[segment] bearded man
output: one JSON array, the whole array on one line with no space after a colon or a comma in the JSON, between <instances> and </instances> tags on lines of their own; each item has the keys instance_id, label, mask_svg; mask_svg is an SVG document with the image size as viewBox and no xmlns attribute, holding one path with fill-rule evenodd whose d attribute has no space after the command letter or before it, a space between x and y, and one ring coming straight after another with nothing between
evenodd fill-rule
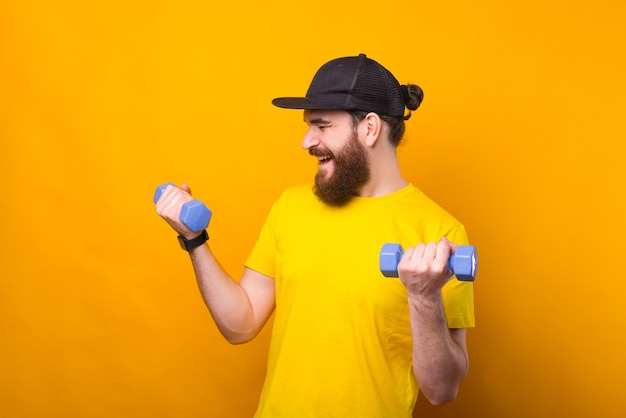
<instances>
[{"instance_id":1,"label":"bearded man","mask_svg":"<svg viewBox=\"0 0 626 418\"><path fill-rule=\"evenodd\" d=\"M423 92L416 84L401 85L381 64L363 55L334 59L317 70L305 97L283 97L272 100L277 107L303 110L307 130L301 145L319 162L314 184L289 187L273 205L239 281L233 280L220 266L207 244L208 234L190 231L179 219L181 205L192 199L187 186L168 186L157 203L157 211L189 245L188 249L203 299L223 336L233 344L248 342L258 334L272 313L275 315L269 352L267 375L255 417L410 417L419 392L436 406L454 400L468 369L466 329L474 326L473 283L453 280L447 261L458 245L468 241L464 226L403 177L396 151L405 131L405 122L422 102ZM398 266L399 280L384 278L379 271L378 256L382 243L398 242L407 248Z\"/></svg>"}]
</instances>

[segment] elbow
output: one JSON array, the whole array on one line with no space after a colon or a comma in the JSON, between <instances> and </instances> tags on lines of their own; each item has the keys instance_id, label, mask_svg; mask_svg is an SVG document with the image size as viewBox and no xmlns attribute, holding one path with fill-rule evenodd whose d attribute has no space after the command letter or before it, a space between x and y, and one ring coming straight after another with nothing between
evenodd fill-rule
<instances>
[{"instance_id":1,"label":"elbow","mask_svg":"<svg viewBox=\"0 0 626 418\"><path fill-rule=\"evenodd\" d=\"M243 338L238 336L236 337L227 337L225 336L226 341L230 344L233 345L241 345L247 343L253 339L251 338Z\"/></svg>"},{"instance_id":2,"label":"elbow","mask_svg":"<svg viewBox=\"0 0 626 418\"><path fill-rule=\"evenodd\" d=\"M435 385L425 385L420 388L421 393L425 396L428 402L434 406L442 406L450 403L456 399L459 391L460 381L456 381L444 383L442 381Z\"/></svg>"},{"instance_id":3,"label":"elbow","mask_svg":"<svg viewBox=\"0 0 626 418\"><path fill-rule=\"evenodd\" d=\"M423 379L420 383L420 379L417 379L420 384L420 391L433 406L442 406L450 403L456 399L461 385L467 374L468 369L466 361L465 367L460 367L453 372L447 374L436 379Z\"/></svg>"},{"instance_id":4,"label":"elbow","mask_svg":"<svg viewBox=\"0 0 626 418\"><path fill-rule=\"evenodd\" d=\"M457 388L456 390L443 391L436 393L430 395L426 394L425 395L430 404L434 406L442 406L450 403L456 399L458 392Z\"/></svg>"},{"instance_id":5,"label":"elbow","mask_svg":"<svg viewBox=\"0 0 626 418\"><path fill-rule=\"evenodd\" d=\"M221 334L226 340L229 344L234 345L239 345L247 343L254 339L257 333L236 332L231 330L224 330L220 329Z\"/></svg>"}]
</instances>

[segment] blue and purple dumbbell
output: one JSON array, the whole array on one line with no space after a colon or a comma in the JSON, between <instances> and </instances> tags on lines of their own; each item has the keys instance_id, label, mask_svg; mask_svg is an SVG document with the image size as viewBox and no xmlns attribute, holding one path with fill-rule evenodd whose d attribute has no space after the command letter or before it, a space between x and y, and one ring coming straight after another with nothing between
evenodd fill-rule
<instances>
[{"instance_id":1,"label":"blue and purple dumbbell","mask_svg":"<svg viewBox=\"0 0 626 418\"><path fill-rule=\"evenodd\" d=\"M198 200L193 200L183 204L181 210L179 220L193 232L198 232L207 228L212 215L211 211L205 204ZM153 202L156 203L167 186L170 185L177 187L175 184L170 182L161 185L157 187L153 198Z\"/></svg>"},{"instance_id":2,"label":"blue and purple dumbbell","mask_svg":"<svg viewBox=\"0 0 626 418\"><path fill-rule=\"evenodd\" d=\"M449 257L449 268L460 281L474 281L476 274L478 265L478 261L475 246L458 246L454 254ZM382 274L386 277L398 277L398 265L404 253L401 245L393 243L385 243L380 252L380 258L379 263Z\"/></svg>"}]
</instances>

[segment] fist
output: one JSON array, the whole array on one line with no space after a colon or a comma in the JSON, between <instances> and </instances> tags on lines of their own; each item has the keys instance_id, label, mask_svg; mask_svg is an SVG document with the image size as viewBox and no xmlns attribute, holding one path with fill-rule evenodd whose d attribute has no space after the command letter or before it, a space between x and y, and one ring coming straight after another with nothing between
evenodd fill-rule
<instances>
[{"instance_id":1,"label":"fist","mask_svg":"<svg viewBox=\"0 0 626 418\"><path fill-rule=\"evenodd\" d=\"M435 295L439 293L444 285L450 280L453 274L449 266L449 256L455 252L457 245L443 237L439 242L435 243L420 244L415 247L411 247L407 248L398 265L398 275L409 293L417 295Z\"/></svg>"},{"instance_id":2,"label":"fist","mask_svg":"<svg viewBox=\"0 0 626 418\"><path fill-rule=\"evenodd\" d=\"M156 203L156 212L179 234L183 236L187 239L192 239L201 233L191 231L180 219L181 210L184 204L193 200L190 189L185 183L178 187L170 184L167 185Z\"/></svg>"}]
</instances>

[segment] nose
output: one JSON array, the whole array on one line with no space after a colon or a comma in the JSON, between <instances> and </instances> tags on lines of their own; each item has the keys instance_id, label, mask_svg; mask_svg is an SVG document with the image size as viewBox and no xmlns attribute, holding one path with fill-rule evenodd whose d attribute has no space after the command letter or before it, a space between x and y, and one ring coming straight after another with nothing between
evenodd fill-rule
<instances>
[{"instance_id":1,"label":"nose","mask_svg":"<svg viewBox=\"0 0 626 418\"><path fill-rule=\"evenodd\" d=\"M309 149L317 145L319 145L320 141L313 128L309 127L306 132L301 145L303 149Z\"/></svg>"}]
</instances>

